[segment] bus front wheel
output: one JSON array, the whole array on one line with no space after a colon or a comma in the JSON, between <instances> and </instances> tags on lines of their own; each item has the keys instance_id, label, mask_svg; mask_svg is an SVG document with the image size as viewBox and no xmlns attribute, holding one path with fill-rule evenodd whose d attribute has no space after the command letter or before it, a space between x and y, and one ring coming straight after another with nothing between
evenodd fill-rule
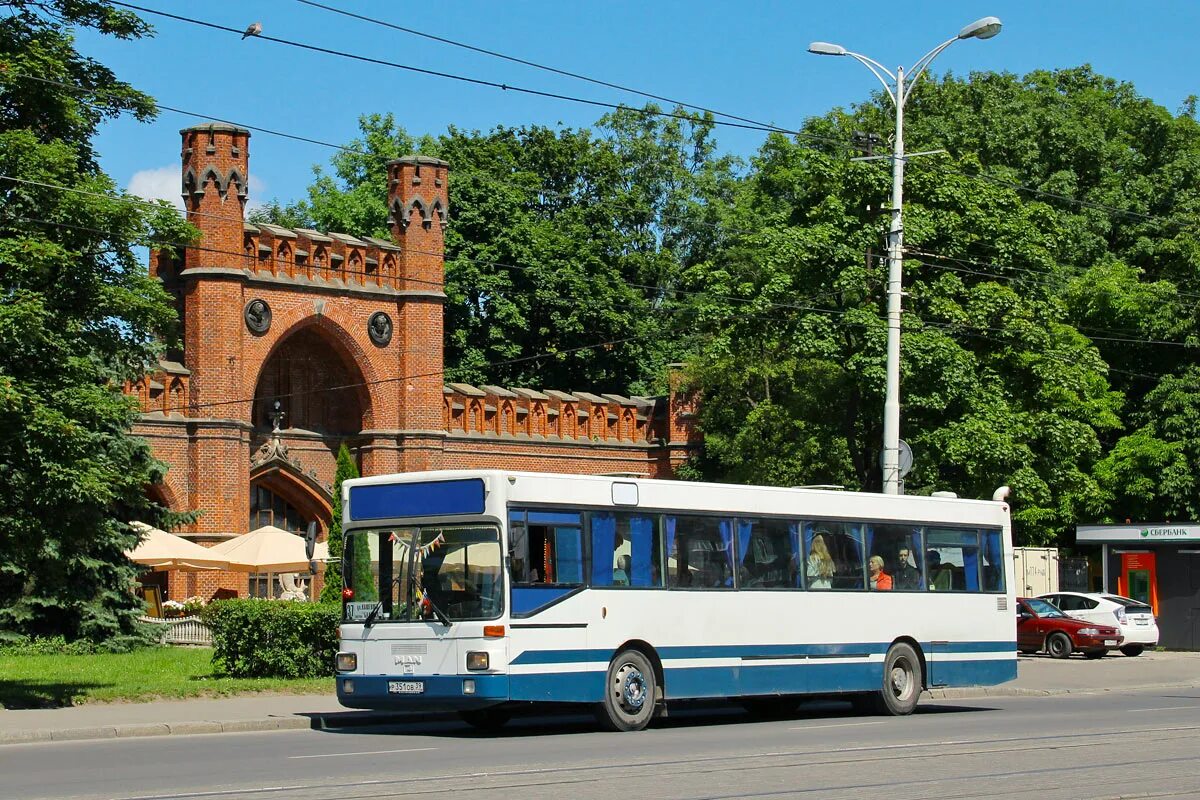
<instances>
[{"instance_id":1,"label":"bus front wheel","mask_svg":"<svg viewBox=\"0 0 1200 800\"><path fill-rule=\"evenodd\" d=\"M647 657L638 650L629 649L621 651L612 661L607 671L604 699L597 710L597 716L602 726L611 731L636 731L644 729L649 723L654 714L657 691L654 667Z\"/></svg>"},{"instance_id":2,"label":"bus front wheel","mask_svg":"<svg viewBox=\"0 0 1200 800\"><path fill-rule=\"evenodd\" d=\"M884 663L882 691L868 696L869 700L865 704L855 703L856 707L866 706L879 714L900 716L911 714L916 708L922 689L922 672L919 658L912 646L903 642L893 644L888 651Z\"/></svg>"}]
</instances>

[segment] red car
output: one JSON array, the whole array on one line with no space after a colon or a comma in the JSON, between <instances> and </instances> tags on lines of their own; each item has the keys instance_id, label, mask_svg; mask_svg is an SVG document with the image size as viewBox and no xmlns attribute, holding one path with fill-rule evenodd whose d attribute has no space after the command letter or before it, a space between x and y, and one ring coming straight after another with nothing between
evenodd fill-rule
<instances>
[{"instance_id":1,"label":"red car","mask_svg":"<svg viewBox=\"0 0 1200 800\"><path fill-rule=\"evenodd\" d=\"M1070 617L1049 602L1035 598L1018 598L1017 625L1017 646L1020 653L1029 654L1044 650L1053 658L1067 658L1075 651L1082 651L1086 658L1093 659L1102 657L1110 650L1119 648L1124 638L1119 629Z\"/></svg>"}]
</instances>

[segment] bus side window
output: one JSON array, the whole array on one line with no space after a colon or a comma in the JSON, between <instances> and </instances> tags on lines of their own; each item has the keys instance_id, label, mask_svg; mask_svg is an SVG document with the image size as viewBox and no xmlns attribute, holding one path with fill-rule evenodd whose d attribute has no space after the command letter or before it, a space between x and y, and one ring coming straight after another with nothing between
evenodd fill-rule
<instances>
[{"instance_id":1,"label":"bus side window","mask_svg":"<svg viewBox=\"0 0 1200 800\"><path fill-rule=\"evenodd\" d=\"M578 512L567 512L528 510L525 514L525 524L519 535L510 520L510 539L513 543L514 583L539 584L579 585L584 582L583 565L583 544L581 516ZM519 573L516 566L519 561L525 564L523 571Z\"/></svg>"},{"instance_id":2,"label":"bus side window","mask_svg":"<svg viewBox=\"0 0 1200 800\"><path fill-rule=\"evenodd\" d=\"M528 583L532 582L529 575L529 546L524 511L511 511L509 515L509 542L512 580L514 584Z\"/></svg>"},{"instance_id":3,"label":"bus side window","mask_svg":"<svg viewBox=\"0 0 1200 800\"><path fill-rule=\"evenodd\" d=\"M879 557L883 562L882 570L875 578L873 589L888 589L898 591L924 590L922 532L920 525L867 525L866 538L868 557Z\"/></svg>"},{"instance_id":4,"label":"bus side window","mask_svg":"<svg viewBox=\"0 0 1200 800\"><path fill-rule=\"evenodd\" d=\"M644 514L606 511L591 513L590 518L591 585L598 587L661 587L661 537L656 517Z\"/></svg>"},{"instance_id":5,"label":"bus side window","mask_svg":"<svg viewBox=\"0 0 1200 800\"><path fill-rule=\"evenodd\" d=\"M668 586L675 588L733 588L733 563L732 558L733 520L713 517L673 515L664 515L668 564Z\"/></svg>"},{"instance_id":6,"label":"bus side window","mask_svg":"<svg viewBox=\"0 0 1200 800\"><path fill-rule=\"evenodd\" d=\"M981 532L983 556L983 592L1005 592L1005 578L1004 565L1002 557L1002 533L998 530L985 530Z\"/></svg>"},{"instance_id":7,"label":"bus side window","mask_svg":"<svg viewBox=\"0 0 1200 800\"><path fill-rule=\"evenodd\" d=\"M980 578L980 543L979 531L974 529L930 528L926 532L926 552L928 588L934 591L960 591L977 592L981 591Z\"/></svg>"},{"instance_id":8,"label":"bus side window","mask_svg":"<svg viewBox=\"0 0 1200 800\"><path fill-rule=\"evenodd\" d=\"M863 554L862 524L820 521L804 523L805 565L807 587L814 590L827 589L860 590L864 588L866 559Z\"/></svg>"},{"instance_id":9,"label":"bus side window","mask_svg":"<svg viewBox=\"0 0 1200 800\"><path fill-rule=\"evenodd\" d=\"M739 586L743 588L788 588L796 586L798 556L793 550L795 537L792 532L793 524L787 521L771 519L761 520L738 518L737 525L739 576Z\"/></svg>"}]
</instances>

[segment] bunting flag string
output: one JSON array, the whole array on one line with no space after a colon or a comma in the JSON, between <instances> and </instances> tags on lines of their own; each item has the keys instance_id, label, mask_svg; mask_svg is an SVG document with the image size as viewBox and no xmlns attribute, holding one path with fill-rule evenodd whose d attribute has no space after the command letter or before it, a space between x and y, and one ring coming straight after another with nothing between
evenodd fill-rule
<instances>
[{"instance_id":1,"label":"bunting flag string","mask_svg":"<svg viewBox=\"0 0 1200 800\"><path fill-rule=\"evenodd\" d=\"M419 547L418 554L423 557L441 547L445 542L444 534L440 533L429 542ZM389 536L389 542L399 545L405 551L411 550L408 541L398 538L393 531Z\"/></svg>"}]
</instances>

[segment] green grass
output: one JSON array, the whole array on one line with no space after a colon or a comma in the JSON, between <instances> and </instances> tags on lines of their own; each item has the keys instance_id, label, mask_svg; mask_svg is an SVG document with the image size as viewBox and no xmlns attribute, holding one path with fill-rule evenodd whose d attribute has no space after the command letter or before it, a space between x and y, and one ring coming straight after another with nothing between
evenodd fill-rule
<instances>
[{"instance_id":1,"label":"green grass","mask_svg":"<svg viewBox=\"0 0 1200 800\"><path fill-rule=\"evenodd\" d=\"M0 655L0 708L42 708L106 702L146 702L155 700L226 696L250 693L330 694L334 691L333 678L295 679L264 679L217 677L213 673L211 648L161 647L120 654L66 655Z\"/></svg>"}]
</instances>

